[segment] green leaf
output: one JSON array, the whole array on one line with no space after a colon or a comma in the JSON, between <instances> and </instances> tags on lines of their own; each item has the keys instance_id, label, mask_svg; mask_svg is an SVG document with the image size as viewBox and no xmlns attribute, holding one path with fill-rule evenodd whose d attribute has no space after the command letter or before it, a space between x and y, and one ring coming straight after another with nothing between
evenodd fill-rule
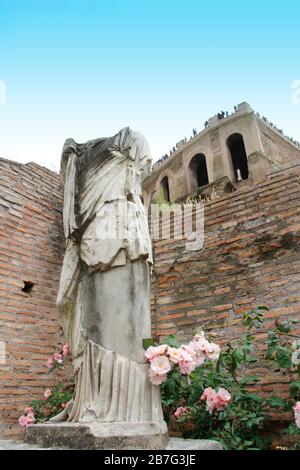
<instances>
[{"instance_id":1,"label":"green leaf","mask_svg":"<svg viewBox=\"0 0 300 470\"><path fill-rule=\"evenodd\" d=\"M291 327L287 324L281 323L279 325L278 323L277 329L279 332L284 333L289 333L291 331Z\"/></svg>"},{"instance_id":2,"label":"green leaf","mask_svg":"<svg viewBox=\"0 0 300 470\"><path fill-rule=\"evenodd\" d=\"M249 384L254 383L259 381L259 378L257 376L253 375L254 376L248 375L250 376L245 376L241 379L240 383L243 384Z\"/></svg>"},{"instance_id":3,"label":"green leaf","mask_svg":"<svg viewBox=\"0 0 300 470\"><path fill-rule=\"evenodd\" d=\"M291 395L296 399L298 398L298 394L300 390L300 381L295 381L290 383L290 387Z\"/></svg>"},{"instance_id":4,"label":"green leaf","mask_svg":"<svg viewBox=\"0 0 300 470\"><path fill-rule=\"evenodd\" d=\"M157 343L151 338L146 338L142 340L143 344L143 348L146 350L151 346L157 346Z\"/></svg>"},{"instance_id":5,"label":"green leaf","mask_svg":"<svg viewBox=\"0 0 300 470\"><path fill-rule=\"evenodd\" d=\"M272 407L279 408L290 409L290 405L288 401L285 399L278 397L274 396L270 396L272 397L265 398L266 404L268 404L272 406Z\"/></svg>"},{"instance_id":6,"label":"green leaf","mask_svg":"<svg viewBox=\"0 0 300 470\"><path fill-rule=\"evenodd\" d=\"M244 443L244 445L248 446L253 445L253 441L251 441L245 440Z\"/></svg>"},{"instance_id":7,"label":"green leaf","mask_svg":"<svg viewBox=\"0 0 300 470\"><path fill-rule=\"evenodd\" d=\"M258 359L257 358L253 356L247 355L246 357L246 361L249 363L254 363L258 362Z\"/></svg>"},{"instance_id":8,"label":"green leaf","mask_svg":"<svg viewBox=\"0 0 300 470\"><path fill-rule=\"evenodd\" d=\"M232 354L233 357L236 362L239 363L243 362L245 355L244 351L242 349L238 349L238 348L234 350Z\"/></svg>"},{"instance_id":9,"label":"green leaf","mask_svg":"<svg viewBox=\"0 0 300 470\"><path fill-rule=\"evenodd\" d=\"M170 347L177 348L179 345L176 339L175 335L168 335L167 339L167 343Z\"/></svg>"},{"instance_id":10,"label":"green leaf","mask_svg":"<svg viewBox=\"0 0 300 470\"><path fill-rule=\"evenodd\" d=\"M276 351L276 360L280 367L286 368L290 368L292 364L291 363L291 359L290 355L286 349L287 348L282 347L278 347Z\"/></svg>"}]
</instances>

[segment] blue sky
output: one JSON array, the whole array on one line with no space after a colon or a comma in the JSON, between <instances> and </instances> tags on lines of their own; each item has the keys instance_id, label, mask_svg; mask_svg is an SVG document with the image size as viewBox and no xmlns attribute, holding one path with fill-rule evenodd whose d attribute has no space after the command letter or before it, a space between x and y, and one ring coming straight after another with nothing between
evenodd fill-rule
<instances>
[{"instance_id":1,"label":"blue sky","mask_svg":"<svg viewBox=\"0 0 300 470\"><path fill-rule=\"evenodd\" d=\"M231 111L236 104L246 101L294 138L300 141L300 103L292 101L292 83L300 79L300 2L287 0L283 2L253 0L247 3L233 0L209 2L190 0L107 0L0 0L0 80L5 83L5 101L0 95L0 156L22 162L34 161L53 169L58 169L61 149L65 138L71 137L80 142L92 138L111 135L127 125L144 133L149 140L155 160L166 152L181 138L190 136L192 128L201 129L205 120L221 110Z\"/></svg>"}]
</instances>

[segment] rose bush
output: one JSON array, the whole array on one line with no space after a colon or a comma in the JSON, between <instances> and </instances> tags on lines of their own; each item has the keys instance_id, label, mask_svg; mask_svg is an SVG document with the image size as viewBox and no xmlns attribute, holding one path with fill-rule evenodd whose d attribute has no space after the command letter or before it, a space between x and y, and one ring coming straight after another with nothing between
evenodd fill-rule
<instances>
[{"instance_id":1,"label":"rose bush","mask_svg":"<svg viewBox=\"0 0 300 470\"><path fill-rule=\"evenodd\" d=\"M300 401L298 401L293 409L294 410L295 424L299 429L300 427Z\"/></svg>"},{"instance_id":2,"label":"rose bush","mask_svg":"<svg viewBox=\"0 0 300 470\"><path fill-rule=\"evenodd\" d=\"M276 410L293 412L294 420L284 432L290 435L300 435L300 339L291 331L296 321L276 322L274 328L263 332L265 306L261 306L254 310L243 314L243 323L245 333L224 343L222 347L206 338L204 332L197 332L189 343L180 345L174 336L169 336L165 344L157 344L151 339L144 340L145 356L150 363L149 376L152 383L160 386L165 419L178 427L185 438L193 438L214 439L220 441L225 449L266 449L270 447L270 440L264 436L264 431L268 429L269 414ZM259 384L259 378L250 371L260 359L259 350L255 348L255 338L263 333L267 335L267 349L265 353L265 359L275 371L280 371L290 377L290 399L273 396L262 397L252 391L250 386ZM67 384L60 383L52 389L46 387L43 400L34 400L19 419L19 424L24 428L36 422L42 422L61 412L72 398L74 390L74 382L71 378ZM47 360L48 373L63 367L69 360L69 348L66 343L62 349Z\"/></svg>"},{"instance_id":3,"label":"rose bush","mask_svg":"<svg viewBox=\"0 0 300 470\"><path fill-rule=\"evenodd\" d=\"M220 348L217 344L207 341L203 332L199 334L195 335L192 341L188 344L184 344L177 348L166 344L155 346L149 346L146 351L145 354L146 359L150 362L150 368L149 372L150 380L154 385L159 385L166 381L169 373L172 369L178 368L182 375L189 375L198 367L203 365L206 360L211 360L215 361L219 358Z\"/></svg>"},{"instance_id":4,"label":"rose bush","mask_svg":"<svg viewBox=\"0 0 300 470\"><path fill-rule=\"evenodd\" d=\"M32 401L30 407L28 407L24 410L24 414L19 418L19 423L21 427L25 429L30 425L36 423L43 422L53 417L62 411L66 405L72 398L74 390L74 382L72 378L66 383L59 383L52 389L48 387L43 391L44 399ZM62 368L69 362L69 349L68 344L64 344L61 351L55 352L52 356L48 358L46 365L49 374L57 369Z\"/></svg>"},{"instance_id":5,"label":"rose bush","mask_svg":"<svg viewBox=\"0 0 300 470\"><path fill-rule=\"evenodd\" d=\"M243 314L244 334L223 344L222 349L213 341L208 340L202 331L194 336L191 342L180 346L174 336L169 336L164 344L160 345L149 339L144 341L145 355L150 364L150 379L153 384L160 385L165 418L167 422L177 426L185 438L193 438L214 439L220 441L225 449L270 449L271 440L265 436L264 431L268 429L269 415L275 411L294 411L295 423L291 423L285 432L289 434L299 433L300 415L300 379L300 366L298 360L300 341L291 332L293 322L276 323L275 328L268 331L267 347L265 358L275 370L289 375L291 395L290 399L273 396L262 397L251 390L251 386L259 384L259 378L251 372L256 363L261 360L259 349L255 347L255 338L263 332L265 306L261 306L254 310Z\"/></svg>"}]
</instances>

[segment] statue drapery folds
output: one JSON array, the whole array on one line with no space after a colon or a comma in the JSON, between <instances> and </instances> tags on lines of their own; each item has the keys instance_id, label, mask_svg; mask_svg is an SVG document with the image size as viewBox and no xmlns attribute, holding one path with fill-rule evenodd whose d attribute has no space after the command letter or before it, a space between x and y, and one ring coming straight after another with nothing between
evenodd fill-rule
<instances>
[{"instance_id":1,"label":"statue drapery folds","mask_svg":"<svg viewBox=\"0 0 300 470\"><path fill-rule=\"evenodd\" d=\"M151 171L151 155L148 143L143 135L126 127L113 137L96 139L80 145L70 138L66 141L63 149L61 163L61 175L64 186L64 208L63 215L66 249L61 276L58 301L64 332L72 353L76 382L74 399L68 421L108 423L161 423L164 427L158 387L150 383L148 376L148 367L145 363L142 339L151 336L150 313L150 289L149 266L152 262L151 241L148 228L147 216L141 200L141 184Z\"/></svg>"}]
</instances>

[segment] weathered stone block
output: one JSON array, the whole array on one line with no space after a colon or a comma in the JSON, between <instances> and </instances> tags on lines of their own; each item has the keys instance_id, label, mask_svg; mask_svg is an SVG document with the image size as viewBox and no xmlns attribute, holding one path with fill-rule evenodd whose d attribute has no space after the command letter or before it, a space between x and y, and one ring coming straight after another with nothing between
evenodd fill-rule
<instances>
[{"instance_id":1,"label":"weathered stone block","mask_svg":"<svg viewBox=\"0 0 300 470\"><path fill-rule=\"evenodd\" d=\"M133 425L129 425L129 423L95 423L91 424L69 423L48 423L46 424L38 424L27 427L25 440L28 443L38 445L44 447L53 447L79 449L100 450L122 450L147 449L156 450L165 448L168 440L168 436L165 429L153 423L137 423Z\"/></svg>"},{"instance_id":2,"label":"weathered stone block","mask_svg":"<svg viewBox=\"0 0 300 470\"><path fill-rule=\"evenodd\" d=\"M45 448L51 448L89 450L165 450L169 451L176 450L223 450L222 446L219 442L211 440L174 438L169 438L167 433L163 433L156 425L137 423L134 426L130 427L124 423L105 423L89 425L74 423L52 423L34 425L29 427L26 432L25 443Z\"/></svg>"},{"instance_id":3,"label":"weathered stone block","mask_svg":"<svg viewBox=\"0 0 300 470\"><path fill-rule=\"evenodd\" d=\"M166 450L223 450L222 445L218 442L213 440L199 439L189 439L175 438L171 438L168 442L167 447L166 445Z\"/></svg>"}]
</instances>

